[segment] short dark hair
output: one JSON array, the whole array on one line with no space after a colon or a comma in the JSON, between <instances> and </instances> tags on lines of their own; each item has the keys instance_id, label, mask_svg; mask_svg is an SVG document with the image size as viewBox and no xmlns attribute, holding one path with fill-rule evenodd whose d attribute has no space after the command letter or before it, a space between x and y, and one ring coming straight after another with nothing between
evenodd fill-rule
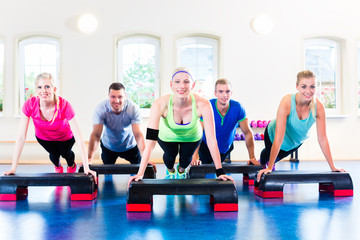
<instances>
[{"instance_id":1,"label":"short dark hair","mask_svg":"<svg viewBox=\"0 0 360 240\"><path fill-rule=\"evenodd\" d=\"M220 85L218 84L222 85L226 85L226 84L231 86L231 82L228 80L224 78L220 78L222 79L218 79L215 83L215 92L216 90L217 85Z\"/></svg>"},{"instance_id":2,"label":"short dark hair","mask_svg":"<svg viewBox=\"0 0 360 240\"><path fill-rule=\"evenodd\" d=\"M111 89L115 90L119 90L124 89L125 92L125 88L123 84L119 82L116 82L112 83L109 87L109 93Z\"/></svg>"}]
</instances>

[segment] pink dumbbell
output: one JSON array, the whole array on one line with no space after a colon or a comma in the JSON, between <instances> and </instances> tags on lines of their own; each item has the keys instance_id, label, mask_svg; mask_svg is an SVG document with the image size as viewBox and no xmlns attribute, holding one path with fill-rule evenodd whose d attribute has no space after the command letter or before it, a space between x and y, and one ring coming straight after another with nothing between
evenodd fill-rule
<instances>
[{"instance_id":1,"label":"pink dumbbell","mask_svg":"<svg viewBox=\"0 0 360 240\"><path fill-rule=\"evenodd\" d=\"M253 128L257 128L257 123L255 121L251 121L250 126Z\"/></svg>"},{"instance_id":2,"label":"pink dumbbell","mask_svg":"<svg viewBox=\"0 0 360 240\"><path fill-rule=\"evenodd\" d=\"M264 120L263 123L263 127L266 128L268 124L268 121Z\"/></svg>"}]
</instances>

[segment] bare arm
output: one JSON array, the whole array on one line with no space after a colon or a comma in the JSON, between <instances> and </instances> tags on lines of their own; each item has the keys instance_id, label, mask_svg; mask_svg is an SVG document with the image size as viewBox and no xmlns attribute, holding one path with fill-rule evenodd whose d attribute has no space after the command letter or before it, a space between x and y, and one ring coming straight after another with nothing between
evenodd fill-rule
<instances>
[{"instance_id":1,"label":"bare arm","mask_svg":"<svg viewBox=\"0 0 360 240\"><path fill-rule=\"evenodd\" d=\"M215 132L215 124L211 106L209 102L203 104L201 112L202 113L204 130L205 130L205 135L207 140L207 144L214 163L216 169L222 168L220 153L219 153Z\"/></svg>"},{"instance_id":2,"label":"bare arm","mask_svg":"<svg viewBox=\"0 0 360 240\"><path fill-rule=\"evenodd\" d=\"M192 166L201 165L201 160L199 158L199 152L200 144L196 149L193 155L191 164ZM200 121L200 123L202 127L202 129L204 129L204 125L202 121Z\"/></svg>"},{"instance_id":3,"label":"bare arm","mask_svg":"<svg viewBox=\"0 0 360 240\"><path fill-rule=\"evenodd\" d=\"M89 173L93 175L96 182L96 172L89 169L88 159L87 157L85 144L77 121L76 116L69 121L69 124L74 136L76 142L79 147L82 160L83 163L84 173L87 174Z\"/></svg>"},{"instance_id":4,"label":"bare arm","mask_svg":"<svg viewBox=\"0 0 360 240\"><path fill-rule=\"evenodd\" d=\"M95 152L99 145L103 129L103 124L95 124L94 123L92 132L90 136L88 150L88 160L90 164L93 160Z\"/></svg>"},{"instance_id":5,"label":"bare arm","mask_svg":"<svg viewBox=\"0 0 360 240\"><path fill-rule=\"evenodd\" d=\"M140 124L132 124L132 130L137 143L137 145L141 154L143 154L145 147L145 139L143 134L140 128Z\"/></svg>"},{"instance_id":6,"label":"bare arm","mask_svg":"<svg viewBox=\"0 0 360 240\"><path fill-rule=\"evenodd\" d=\"M332 171L338 171L343 172L346 170L336 168L333 161L327 136L326 131L326 117L325 110L323 104L319 101L317 101L317 114L316 118L317 134L318 141L321 149Z\"/></svg>"},{"instance_id":7,"label":"bare arm","mask_svg":"<svg viewBox=\"0 0 360 240\"><path fill-rule=\"evenodd\" d=\"M150 159L151 154L156 145L157 141L148 139L145 141L145 145L141 160L140 165L138 172L135 176L131 176L129 179L128 183L128 187L129 187L131 182L134 181L138 181L142 179L147 165ZM154 101L153 105L150 112L150 116L148 124L148 128L154 129L157 130L159 129L159 122L162 115L166 108L166 105L167 101L165 96Z\"/></svg>"},{"instance_id":8,"label":"bare arm","mask_svg":"<svg viewBox=\"0 0 360 240\"><path fill-rule=\"evenodd\" d=\"M241 131L242 131L245 137L245 141L249 156L249 159L252 160L256 160L254 150L254 139L253 134L249 126L248 120L247 118L245 119L239 123Z\"/></svg>"},{"instance_id":9,"label":"bare arm","mask_svg":"<svg viewBox=\"0 0 360 240\"><path fill-rule=\"evenodd\" d=\"M3 174L6 175L14 174L16 171L19 159L23 149L25 142L28 128L30 120L29 116L28 118L24 113L21 113L20 120L19 128L17 136L14 150L12 160L12 165L10 170L4 172Z\"/></svg>"},{"instance_id":10,"label":"bare arm","mask_svg":"<svg viewBox=\"0 0 360 240\"><path fill-rule=\"evenodd\" d=\"M205 135L207 140L207 144L216 169L218 169L222 168L221 158L220 156L219 149L217 143L215 131L215 124L213 115L213 111L211 105L209 101L205 101L200 104L198 109L201 114L202 114L205 133ZM230 180L235 181L231 178L232 177L225 174L219 176L220 179L225 180L229 179Z\"/></svg>"},{"instance_id":11,"label":"bare arm","mask_svg":"<svg viewBox=\"0 0 360 240\"><path fill-rule=\"evenodd\" d=\"M284 139L285 133L286 128L287 118L290 113L291 105L291 95L288 95L284 97L280 103L277 113L276 122L275 135L270 154L268 165L269 166L265 169L260 170L257 176L257 180L260 181L261 176L264 172L266 174L272 171L276 158L280 150L280 148Z\"/></svg>"}]
</instances>

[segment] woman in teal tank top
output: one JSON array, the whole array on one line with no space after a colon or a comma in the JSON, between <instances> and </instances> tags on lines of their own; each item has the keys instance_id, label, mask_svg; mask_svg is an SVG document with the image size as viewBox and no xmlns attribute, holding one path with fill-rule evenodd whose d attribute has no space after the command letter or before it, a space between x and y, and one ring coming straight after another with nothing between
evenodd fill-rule
<instances>
[{"instance_id":1,"label":"woman in teal tank top","mask_svg":"<svg viewBox=\"0 0 360 240\"><path fill-rule=\"evenodd\" d=\"M142 179L151 154L157 142L164 151L163 159L167 169L167 178L173 179L175 178L182 179L186 178L185 170L192 160L192 156L202 139L202 128L198 118L203 117L204 128L209 147L214 163L218 177L223 180L233 180L230 176L226 175L222 168L220 156L216 140L213 114L210 102L206 99L196 94L191 93L195 83L188 69L183 68L179 68L174 71L170 85L173 94L163 96L155 100L152 106L147 130L145 147L139 169L137 175L130 177L129 183L134 180L138 181ZM175 158L179 153L179 165L175 168L174 166Z\"/></svg>"},{"instance_id":2,"label":"woman in teal tank top","mask_svg":"<svg viewBox=\"0 0 360 240\"><path fill-rule=\"evenodd\" d=\"M290 94L285 96L280 103L275 120L271 121L265 131L264 137L265 145L265 149L261 152L260 163L257 163L263 165L268 164L267 168L259 171L257 178L259 182L262 174L271 172L275 163L293 152L300 147L304 140L308 138L311 126L316 122L318 140L321 149L332 171L345 171L345 170L337 168L334 165L330 149L326 133L325 114L325 110L323 104L315 97L315 77L314 73L308 70L306 70L298 73L297 78L296 87L298 91L296 94Z\"/></svg>"}]
</instances>

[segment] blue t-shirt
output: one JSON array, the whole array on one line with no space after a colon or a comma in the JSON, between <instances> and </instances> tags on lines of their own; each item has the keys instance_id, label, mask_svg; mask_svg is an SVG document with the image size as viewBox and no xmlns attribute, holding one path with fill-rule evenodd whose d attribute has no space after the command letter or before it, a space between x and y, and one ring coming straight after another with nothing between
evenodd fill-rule
<instances>
[{"instance_id":1,"label":"blue t-shirt","mask_svg":"<svg viewBox=\"0 0 360 240\"><path fill-rule=\"evenodd\" d=\"M287 118L286 128L284 137L283 142L280 149L284 151L289 151L297 147L305 141L309 136L309 131L311 127L316 121L312 114L310 109L309 115L306 119L300 120L297 113L296 108L296 102L295 98L296 94L291 95L291 108L289 116ZM268 126L268 132L270 141L272 142L274 141L276 125L276 119L270 122ZM316 102L315 104L315 110L316 108ZM315 113L316 116L316 110Z\"/></svg>"},{"instance_id":2,"label":"blue t-shirt","mask_svg":"<svg viewBox=\"0 0 360 240\"><path fill-rule=\"evenodd\" d=\"M225 115L226 116L222 116L217 108L217 99L211 99L210 102L212 106L214 115L215 123L216 137L220 153L226 153L230 148L233 142L237 127L239 122L243 121L246 117L246 113L244 107L238 102L234 100L230 100L229 104L229 108ZM203 141L206 143L205 133L203 133Z\"/></svg>"},{"instance_id":3,"label":"blue t-shirt","mask_svg":"<svg viewBox=\"0 0 360 240\"><path fill-rule=\"evenodd\" d=\"M104 146L112 151L117 152L123 152L135 147L136 141L132 131L132 124L141 124L141 119L140 110L138 106L133 102L128 99L124 103L124 107L121 113L117 114L112 111L111 106L109 100L105 100L100 103L96 108L94 112L93 119L93 124L103 124L105 128L103 132L101 140Z\"/></svg>"}]
</instances>

